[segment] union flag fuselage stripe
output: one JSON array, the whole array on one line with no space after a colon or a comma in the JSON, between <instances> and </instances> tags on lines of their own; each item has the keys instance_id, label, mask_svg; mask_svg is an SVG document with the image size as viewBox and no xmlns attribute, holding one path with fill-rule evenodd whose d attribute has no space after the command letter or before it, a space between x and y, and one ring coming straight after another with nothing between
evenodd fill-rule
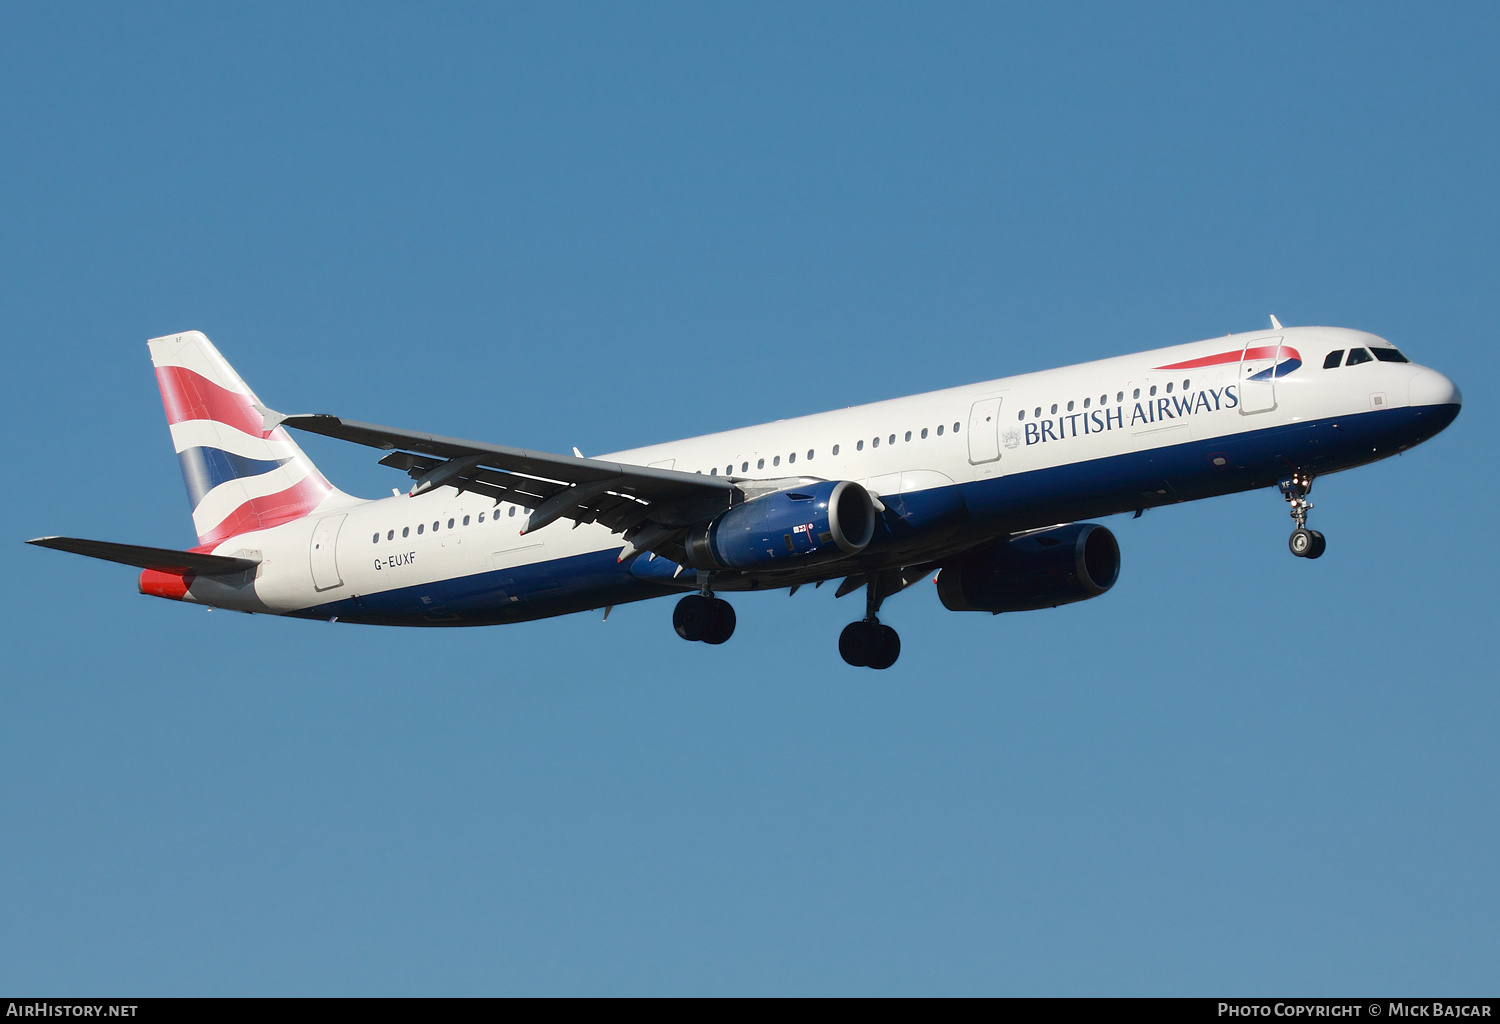
<instances>
[{"instance_id":1,"label":"union flag fuselage stripe","mask_svg":"<svg viewBox=\"0 0 1500 1024\"><path fill-rule=\"evenodd\" d=\"M215 448L205 447L193 447L178 453L184 479L190 498L192 508L196 509L207 493L217 486L230 480L255 476L272 471L289 462L290 458L263 460L251 459Z\"/></svg>"},{"instance_id":2,"label":"union flag fuselage stripe","mask_svg":"<svg viewBox=\"0 0 1500 1024\"><path fill-rule=\"evenodd\" d=\"M246 501L223 519L207 533L199 536L200 545L209 548L237 535L251 531L271 528L306 516L331 493L332 487L318 474L314 473L285 490Z\"/></svg>"},{"instance_id":3,"label":"union flag fuselage stripe","mask_svg":"<svg viewBox=\"0 0 1500 1024\"><path fill-rule=\"evenodd\" d=\"M1167 370L1189 369L1276 357L1279 353L1287 359L1300 361L1300 353L1289 346L1281 345L1261 345L1242 350L1235 350L1158 367L1154 369Z\"/></svg>"},{"instance_id":4,"label":"union flag fuselage stripe","mask_svg":"<svg viewBox=\"0 0 1500 1024\"><path fill-rule=\"evenodd\" d=\"M249 397L225 389L189 369L176 366L156 367L156 374L169 425L190 420L211 420L226 424L253 437L265 438L269 436L261 416L253 407Z\"/></svg>"}]
</instances>

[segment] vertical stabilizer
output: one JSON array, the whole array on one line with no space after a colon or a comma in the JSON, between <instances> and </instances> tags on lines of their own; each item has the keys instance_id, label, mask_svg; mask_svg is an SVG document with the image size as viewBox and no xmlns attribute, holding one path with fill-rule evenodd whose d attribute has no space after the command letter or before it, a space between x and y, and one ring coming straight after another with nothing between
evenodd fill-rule
<instances>
[{"instance_id":1,"label":"vertical stabilizer","mask_svg":"<svg viewBox=\"0 0 1500 1024\"><path fill-rule=\"evenodd\" d=\"M258 408L261 403L203 333L192 331L153 339L148 342L167 418L189 497L200 546L209 549L238 534L276 526L308 515L332 497L342 497L280 426L268 432Z\"/></svg>"}]
</instances>

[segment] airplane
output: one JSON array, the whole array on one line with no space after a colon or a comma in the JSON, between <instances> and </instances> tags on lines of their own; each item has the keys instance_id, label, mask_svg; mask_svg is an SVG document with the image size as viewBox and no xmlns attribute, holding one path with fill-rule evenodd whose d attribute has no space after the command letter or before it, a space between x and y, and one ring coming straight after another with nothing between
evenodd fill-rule
<instances>
[{"instance_id":1,"label":"airplane","mask_svg":"<svg viewBox=\"0 0 1500 1024\"><path fill-rule=\"evenodd\" d=\"M148 345L190 501L199 545L184 551L55 536L27 542L139 567L140 593L215 608L343 622L413 626L473 626L528 621L675 594L674 629L685 640L722 645L734 632L737 616L720 594L817 586L839 578L837 597L864 589L865 616L842 629L838 649L848 665L886 670L900 657L900 637L878 617L885 600L931 575L946 609L997 613L1051 608L1110 591L1122 567L1119 544L1110 530L1090 519L1275 485L1291 511L1290 553L1316 560L1327 541L1307 524L1313 479L1398 454L1438 434L1456 418L1463 399L1454 383L1373 334L1343 328L1283 327L1273 315L1270 328L591 457L547 453L368 424L325 414L286 415L265 407L204 334L193 331L151 339ZM376 448L413 482L406 492L366 501L334 488L294 442L288 427Z\"/></svg>"}]
</instances>

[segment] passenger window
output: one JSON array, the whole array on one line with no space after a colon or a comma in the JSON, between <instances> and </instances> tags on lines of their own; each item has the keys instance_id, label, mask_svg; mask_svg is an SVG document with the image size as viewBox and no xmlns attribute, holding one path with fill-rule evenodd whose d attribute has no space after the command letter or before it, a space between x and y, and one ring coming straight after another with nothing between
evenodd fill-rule
<instances>
[{"instance_id":1,"label":"passenger window","mask_svg":"<svg viewBox=\"0 0 1500 1024\"><path fill-rule=\"evenodd\" d=\"M1183 390L1188 390L1190 386L1190 381L1185 379L1182 385Z\"/></svg>"},{"instance_id":2,"label":"passenger window","mask_svg":"<svg viewBox=\"0 0 1500 1024\"><path fill-rule=\"evenodd\" d=\"M953 425L953 432L956 433L960 431L960 423L956 421Z\"/></svg>"},{"instance_id":3,"label":"passenger window","mask_svg":"<svg viewBox=\"0 0 1500 1024\"><path fill-rule=\"evenodd\" d=\"M840 449L839 445L835 444L831 450L833 455L836 456L839 454Z\"/></svg>"},{"instance_id":4,"label":"passenger window","mask_svg":"<svg viewBox=\"0 0 1500 1024\"><path fill-rule=\"evenodd\" d=\"M1151 386L1149 390L1149 396L1155 396L1157 392L1157 386Z\"/></svg>"},{"instance_id":5,"label":"passenger window","mask_svg":"<svg viewBox=\"0 0 1500 1024\"><path fill-rule=\"evenodd\" d=\"M880 444L880 437L875 437L872 441L872 448L878 448Z\"/></svg>"},{"instance_id":6,"label":"passenger window","mask_svg":"<svg viewBox=\"0 0 1500 1024\"><path fill-rule=\"evenodd\" d=\"M1355 348L1350 351L1345 366L1351 366L1371 361L1373 357L1369 353L1365 348Z\"/></svg>"},{"instance_id":7,"label":"passenger window","mask_svg":"<svg viewBox=\"0 0 1500 1024\"><path fill-rule=\"evenodd\" d=\"M1140 389L1136 388L1133 392L1133 399L1139 399L1140 395Z\"/></svg>"},{"instance_id":8,"label":"passenger window","mask_svg":"<svg viewBox=\"0 0 1500 1024\"><path fill-rule=\"evenodd\" d=\"M797 457L795 451L789 455L788 460L789 464L795 463L796 457Z\"/></svg>"},{"instance_id":9,"label":"passenger window","mask_svg":"<svg viewBox=\"0 0 1500 1024\"><path fill-rule=\"evenodd\" d=\"M1058 411L1058 405L1054 403L1050 408L1050 414L1055 415Z\"/></svg>"},{"instance_id":10,"label":"passenger window","mask_svg":"<svg viewBox=\"0 0 1500 1024\"><path fill-rule=\"evenodd\" d=\"M1025 416L1024 409L1023 409L1018 412L1018 421L1024 421ZM926 434L924 429L923 435L925 438Z\"/></svg>"},{"instance_id":11,"label":"passenger window","mask_svg":"<svg viewBox=\"0 0 1500 1024\"><path fill-rule=\"evenodd\" d=\"M1084 401L1084 409L1086 410L1090 408L1091 402L1091 398L1086 398Z\"/></svg>"},{"instance_id":12,"label":"passenger window","mask_svg":"<svg viewBox=\"0 0 1500 1024\"><path fill-rule=\"evenodd\" d=\"M938 436L942 436L944 432L944 426L940 424L937 428L936 432Z\"/></svg>"},{"instance_id":13,"label":"passenger window","mask_svg":"<svg viewBox=\"0 0 1500 1024\"><path fill-rule=\"evenodd\" d=\"M1393 348L1383 348L1377 347L1372 350L1375 356L1381 362L1408 363L1410 360L1397 350Z\"/></svg>"},{"instance_id":14,"label":"passenger window","mask_svg":"<svg viewBox=\"0 0 1500 1024\"><path fill-rule=\"evenodd\" d=\"M713 467L710 471L710 476L717 476L717 468Z\"/></svg>"},{"instance_id":15,"label":"passenger window","mask_svg":"<svg viewBox=\"0 0 1500 1024\"><path fill-rule=\"evenodd\" d=\"M417 532L420 536L424 531L424 524L419 524L417 528Z\"/></svg>"},{"instance_id":16,"label":"passenger window","mask_svg":"<svg viewBox=\"0 0 1500 1024\"><path fill-rule=\"evenodd\" d=\"M1069 401L1067 405L1067 411L1071 413L1074 409L1075 404L1073 401Z\"/></svg>"},{"instance_id":17,"label":"passenger window","mask_svg":"<svg viewBox=\"0 0 1500 1024\"><path fill-rule=\"evenodd\" d=\"M904 440L909 443L912 439L912 431L906 431L904 436Z\"/></svg>"},{"instance_id":18,"label":"passenger window","mask_svg":"<svg viewBox=\"0 0 1500 1024\"><path fill-rule=\"evenodd\" d=\"M510 517L514 517L516 513L516 506L511 506L508 511L508 514Z\"/></svg>"},{"instance_id":19,"label":"passenger window","mask_svg":"<svg viewBox=\"0 0 1500 1024\"><path fill-rule=\"evenodd\" d=\"M1340 349L1330 352L1325 358L1323 368L1327 369L1340 367L1345 350Z\"/></svg>"},{"instance_id":20,"label":"passenger window","mask_svg":"<svg viewBox=\"0 0 1500 1024\"><path fill-rule=\"evenodd\" d=\"M438 521L434 521L433 528L434 532L437 532L439 530L440 524Z\"/></svg>"},{"instance_id":21,"label":"passenger window","mask_svg":"<svg viewBox=\"0 0 1500 1024\"><path fill-rule=\"evenodd\" d=\"M465 526L470 525L470 517L466 515L463 519L462 524Z\"/></svg>"},{"instance_id":22,"label":"passenger window","mask_svg":"<svg viewBox=\"0 0 1500 1024\"><path fill-rule=\"evenodd\" d=\"M1169 382L1166 386L1166 393L1171 394L1173 391L1173 383Z\"/></svg>"},{"instance_id":23,"label":"passenger window","mask_svg":"<svg viewBox=\"0 0 1500 1024\"><path fill-rule=\"evenodd\" d=\"M773 458L773 466L779 466L781 461L780 455Z\"/></svg>"},{"instance_id":24,"label":"passenger window","mask_svg":"<svg viewBox=\"0 0 1500 1024\"><path fill-rule=\"evenodd\" d=\"M742 462L742 472L748 472L749 465L748 461Z\"/></svg>"},{"instance_id":25,"label":"passenger window","mask_svg":"<svg viewBox=\"0 0 1500 1024\"><path fill-rule=\"evenodd\" d=\"M379 535L378 530L372 537L372 543L378 544L379 540Z\"/></svg>"},{"instance_id":26,"label":"passenger window","mask_svg":"<svg viewBox=\"0 0 1500 1024\"><path fill-rule=\"evenodd\" d=\"M808 460L812 460L814 457L814 450L808 450L806 457Z\"/></svg>"},{"instance_id":27,"label":"passenger window","mask_svg":"<svg viewBox=\"0 0 1500 1024\"><path fill-rule=\"evenodd\" d=\"M894 433L889 436L889 443L893 445L896 441L896 436Z\"/></svg>"},{"instance_id":28,"label":"passenger window","mask_svg":"<svg viewBox=\"0 0 1500 1024\"><path fill-rule=\"evenodd\" d=\"M482 512L478 514L477 521L481 523L485 522L485 514L486 513Z\"/></svg>"},{"instance_id":29,"label":"passenger window","mask_svg":"<svg viewBox=\"0 0 1500 1024\"><path fill-rule=\"evenodd\" d=\"M447 523L447 528L451 530L454 528L455 523L454 519L450 518Z\"/></svg>"},{"instance_id":30,"label":"passenger window","mask_svg":"<svg viewBox=\"0 0 1500 1024\"><path fill-rule=\"evenodd\" d=\"M394 539L394 530L389 530L387 533L387 540L389 541Z\"/></svg>"},{"instance_id":31,"label":"passenger window","mask_svg":"<svg viewBox=\"0 0 1500 1024\"><path fill-rule=\"evenodd\" d=\"M856 450L858 451L862 451L864 446L863 440L857 441Z\"/></svg>"},{"instance_id":32,"label":"passenger window","mask_svg":"<svg viewBox=\"0 0 1500 1024\"><path fill-rule=\"evenodd\" d=\"M405 527L402 531L403 538L408 537L410 532L410 527Z\"/></svg>"},{"instance_id":33,"label":"passenger window","mask_svg":"<svg viewBox=\"0 0 1500 1024\"><path fill-rule=\"evenodd\" d=\"M1124 391L1117 393L1116 403L1123 402L1124 398Z\"/></svg>"},{"instance_id":34,"label":"passenger window","mask_svg":"<svg viewBox=\"0 0 1500 1024\"><path fill-rule=\"evenodd\" d=\"M731 475L733 471L732 467L732 463L725 468L726 476Z\"/></svg>"},{"instance_id":35,"label":"passenger window","mask_svg":"<svg viewBox=\"0 0 1500 1024\"><path fill-rule=\"evenodd\" d=\"M763 470L764 468L765 462L764 458L760 458L757 462L757 470Z\"/></svg>"}]
</instances>

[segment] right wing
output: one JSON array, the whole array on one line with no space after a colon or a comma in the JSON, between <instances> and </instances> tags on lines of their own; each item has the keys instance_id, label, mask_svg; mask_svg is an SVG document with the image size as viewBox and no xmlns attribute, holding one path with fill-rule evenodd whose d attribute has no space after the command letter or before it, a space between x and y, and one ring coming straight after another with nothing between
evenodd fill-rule
<instances>
[{"instance_id":1,"label":"right wing","mask_svg":"<svg viewBox=\"0 0 1500 1024\"><path fill-rule=\"evenodd\" d=\"M267 429L279 424L389 451L380 464L404 470L416 481L410 493L414 495L445 485L522 506L531 512L523 532L535 531L563 517L581 523L601 523L626 541L620 560L646 549L683 561L682 538L687 527L714 517L745 497L732 478L623 464L462 440L341 419L330 415L283 415L262 409Z\"/></svg>"}]
</instances>

